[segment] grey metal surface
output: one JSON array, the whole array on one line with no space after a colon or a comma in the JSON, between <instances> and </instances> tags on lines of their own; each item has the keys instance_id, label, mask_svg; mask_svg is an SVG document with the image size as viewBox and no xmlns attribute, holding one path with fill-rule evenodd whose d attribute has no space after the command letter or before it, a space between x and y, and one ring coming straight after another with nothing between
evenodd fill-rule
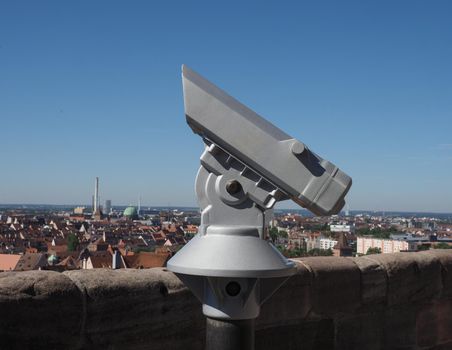
<instances>
[{"instance_id":1,"label":"grey metal surface","mask_svg":"<svg viewBox=\"0 0 452 350\"><path fill-rule=\"evenodd\" d=\"M207 318L206 329L206 350L250 350L254 349L254 320L222 320Z\"/></svg>"},{"instance_id":2,"label":"grey metal surface","mask_svg":"<svg viewBox=\"0 0 452 350\"><path fill-rule=\"evenodd\" d=\"M194 238L168 262L168 269L176 273L195 275L218 277L245 277L266 278L288 276L292 275L295 270L294 263L284 258L278 250L268 242L257 237L248 235L249 231L256 229L243 227L240 232L238 227L235 233L231 233L230 227L224 226L212 226L217 231L221 231L221 234L212 233L213 230L204 235L198 235Z\"/></svg>"},{"instance_id":3,"label":"grey metal surface","mask_svg":"<svg viewBox=\"0 0 452 350\"><path fill-rule=\"evenodd\" d=\"M194 132L211 141L222 148L282 190L294 201L317 215L329 215L338 213L345 204L344 198L351 185L352 179L333 164L314 153L304 144L285 133L186 66L182 69L185 110L187 121Z\"/></svg>"},{"instance_id":4,"label":"grey metal surface","mask_svg":"<svg viewBox=\"0 0 452 350\"><path fill-rule=\"evenodd\" d=\"M311 152L305 145L286 134L188 68L183 66L183 79L185 110L187 121L191 128L203 138L206 146L201 158L201 166L197 175L195 188L201 211L201 223L198 235L166 263L168 269L174 272L187 285L203 304L203 312L206 316L223 320L244 320L256 318L259 314L261 304L273 294L286 279L296 272L295 264L284 257L266 238L268 224L273 215L273 207L279 201L291 199L318 215L337 213L344 206L344 197L351 184L351 179L331 163Z\"/></svg>"},{"instance_id":5,"label":"grey metal surface","mask_svg":"<svg viewBox=\"0 0 452 350\"><path fill-rule=\"evenodd\" d=\"M201 158L201 165L196 180L196 191L201 211L201 223L198 235L194 238L167 263L168 268L175 273L216 277L241 277L264 278L289 276L294 273L295 269L294 263L286 259L269 241L265 240L265 229L273 214L272 208L277 201L286 197L275 187L214 144L207 144ZM231 194L227 192L227 184L231 181L238 181L241 189L237 193Z\"/></svg>"}]
</instances>

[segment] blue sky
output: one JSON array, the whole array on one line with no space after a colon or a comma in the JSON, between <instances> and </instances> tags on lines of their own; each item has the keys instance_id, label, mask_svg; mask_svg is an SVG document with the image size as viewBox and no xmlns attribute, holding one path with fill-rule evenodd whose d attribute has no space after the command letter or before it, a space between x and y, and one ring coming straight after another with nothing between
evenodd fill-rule
<instances>
[{"instance_id":1,"label":"blue sky","mask_svg":"<svg viewBox=\"0 0 452 350\"><path fill-rule=\"evenodd\" d=\"M0 203L43 203L66 204L89 203L96 175L100 177L101 197L117 204L135 203L139 194L146 205L196 205L193 186L202 147L201 141L185 124L179 66L184 62L290 134L306 143L317 153L333 162L353 177L354 184L348 198L351 209L426 211L452 212L452 1L312 1L274 2L102 1L4 1L0 3L0 156ZM283 203L282 207L296 207L290 203Z\"/></svg>"}]
</instances>

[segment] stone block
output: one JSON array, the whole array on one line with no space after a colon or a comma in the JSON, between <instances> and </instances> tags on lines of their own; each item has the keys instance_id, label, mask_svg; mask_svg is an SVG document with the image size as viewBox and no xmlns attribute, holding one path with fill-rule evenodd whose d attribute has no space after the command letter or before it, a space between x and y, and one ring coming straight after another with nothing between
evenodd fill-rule
<instances>
[{"instance_id":1,"label":"stone block","mask_svg":"<svg viewBox=\"0 0 452 350\"><path fill-rule=\"evenodd\" d=\"M77 349L79 344L83 310L82 295L78 289L70 279L59 273L51 271L31 271L27 272L8 272L0 273L0 349L51 349L55 348L70 349Z\"/></svg>"},{"instance_id":2,"label":"stone block","mask_svg":"<svg viewBox=\"0 0 452 350\"><path fill-rule=\"evenodd\" d=\"M353 313L339 316L335 320L335 345L334 349L339 350L359 350L363 349L370 350L378 350L383 349L384 329L384 311L371 311L373 312L359 313Z\"/></svg>"},{"instance_id":3,"label":"stone block","mask_svg":"<svg viewBox=\"0 0 452 350\"><path fill-rule=\"evenodd\" d=\"M368 304L372 303L374 304L383 303L386 301L387 287L387 277L386 272L382 265L375 261L364 257L361 257L352 259L359 268L361 275L361 300L363 304Z\"/></svg>"},{"instance_id":4,"label":"stone block","mask_svg":"<svg viewBox=\"0 0 452 350\"><path fill-rule=\"evenodd\" d=\"M366 258L380 264L386 272L388 285L387 292L387 302L389 306L406 303L410 303L423 300L427 300L440 295L442 283L441 280L441 266L439 261L436 257L420 252L410 253L380 254L367 256Z\"/></svg>"},{"instance_id":5,"label":"stone block","mask_svg":"<svg viewBox=\"0 0 452 350\"><path fill-rule=\"evenodd\" d=\"M290 324L262 329L257 330L255 336L255 346L256 350L297 350L301 349L320 350L334 349L334 324L332 319L319 319L317 320L307 320L303 322L297 322Z\"/></svg>"},{"instance_id":6,"label":"stone block","mask_svg":"<svg viewBox=\"0 0 452 350\"><path fill-rule=\"evenodd\" d=\"M416 349L416 309L411 305L404 305L385 309L384 318L383 344L382 349L389 350L394 349L401 350Z\"/></svg>"},{"instance_id":7,"label":"stone block","mask_svg":"<svg viewBox=\"0 0 452 350\"><path fill-rule=\"evenodd\" d=\"M441 265L442 289L442 297L452 297L452 249L432 249L428 251L422 253L429 256L430 256L434 259L438 259L438 260Z\"/></svg>"},{"instance_id":8,"label":"stone block","mask_svg":"<svg viewBox=\"0 0 452 350\"><path fill-rule=\"evenodd\" d=\"M360 290L360 270L351 258L335 257L314 257L312 258L303 258L299 260L310 270L313 276L311 290L311 295L312 311L318 315L324 315L328 317L338 312L353 312L353 310L360 306L361 301Z\"/></svg>"},{"instance_id":9,"label":"stone block","mask_svg":"<svg viewBox=\"0 0 452 350\"><path fill-rule=\"evenodd\" d=\"M452 300L439 300L420 306L417 314L416 323L417 342L419 347L424 348L428 348L433 347L439 344L444 344L452 341Z\"/></svg>"},{"instance_id":10,"label":"stone block","mask_svg":"<svg viewBox=\"0 0 452 350\"><path fill-rule=\"evenodd\" d=\"M205 334L205 320L201 310L201 305L197 300L183 285L174 274L163 269L125 270L96 269L88 270L65 272L66 276L70 277L84 293L86 298L86 314L84 324L83 349L111 348L124 349L149 349L151 344L154 349L198 349L203 347Z\"/></svg>"},{"instance_id":11,"label":"stone block","mask_svg":"<svg viewBox=\"0 0 452 350\"><path fill-rule=\"evenodd\" d=\"M421 306L417 314L416 321L416 325L417 345L421 348L426 348L434 346L438 343L438 326L437 307L436 303L429 303L429 304Z\"/></svg>"},{"instance_id":12,"label":"stone block","mask_svg":"<svg viewBox=\"0 0 452 350\"><path fill-rule=\"evenodd\" d=\"M452 342L446 342L448 343L439 344L430 348L426 349L429 350L451 350L452 348Z\"/></svg>"},{"instance_id":13,"label":"stone block","mask_svg":"<svg viewBox=\"0 0 452 350\"><path fill-rule=\"evenodd\" d=\"M446 300L440 300L435 303L435 309L437 322L438 326L436 330L437 330L437 335L438 343L444 343L448 342L452 343L452 299Z\"/></svg>"},{"instance_id":14,"label":"stone block","mask_svg":"<svg viewBox=\"0 0 452 350\"><path fill-rule=\"evenodd\" d=\"M310 293L311 289L312 277L311 273L300 261L294 261L297 265L297 273L286 281L262 306L260 316L258 317L256 327L265 327L268 325L281 325L289 323L293 320L300 320L305 318L311 308L311 297Z\"/></svg>"}]
</instances>

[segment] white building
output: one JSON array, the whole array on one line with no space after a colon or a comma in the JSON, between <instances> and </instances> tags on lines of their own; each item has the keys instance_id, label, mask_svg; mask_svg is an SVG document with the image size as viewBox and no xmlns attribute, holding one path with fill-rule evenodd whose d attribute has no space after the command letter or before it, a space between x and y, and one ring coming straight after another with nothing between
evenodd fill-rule
<instances>
[{"instance_id":1,"label":"white building","mask_svg":"<svg viewBox=\"0 0 452 350\"><path fill-rule=\"evenodd\" d=\"M74 208L74 214L84 214L86 209L87 208L83 206L79 206L79 207Z\"/></svg>"},{"instance_id":2,"label":"white building","mask_svg":"<svg viewBox=\"0 0 452 350\"><path fill-rule=\"evenodd\" d=\"M330 231L333 232L344 232L351 233L355 232L355 226L352 224L331 224L330 227Z\"/></svg>"},{"instance_id":3,"label":"white building","mask_svg":"<svg viewBox=\"0 0 452 350\"><path fill-rule=\"evenodd\" d=\"M409 242L402 240L387 239L383 239L368 237L370 238L364 237L357 237L357 254L366 254L369 248L379 248L382 253L393 253L402 251L406 251L410 249L410 245Z\"/></svg>"},{"instance_id":4,"label":"white building","mask_svg":"<svg viewBox=\"0 0 452 350\"><path fill-rule=\"evenodd\" d=\"M324 250L332 249L338 242L338 241L326 238L323 238L319 240L320 245L320 249L326 249Z\"/></svg>"}]
</instances>

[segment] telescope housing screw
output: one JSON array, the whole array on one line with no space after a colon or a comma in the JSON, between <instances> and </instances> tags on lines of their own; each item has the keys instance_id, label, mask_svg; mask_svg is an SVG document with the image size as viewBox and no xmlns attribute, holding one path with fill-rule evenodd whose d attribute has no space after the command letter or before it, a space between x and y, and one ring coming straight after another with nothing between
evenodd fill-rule
<instances>
[{"instance_id":1,"label":"telescope housing screw","mask_svg":"<svg viewBox=\"0 0 452 350\"><path fill-rule=\"evenodd\" d=\"M242 187L240 183L236 180L231 180L227 182L226 187L227 192L232 195L235 194L239 193L242 189Z\"/></svg>"}]
</instances>

